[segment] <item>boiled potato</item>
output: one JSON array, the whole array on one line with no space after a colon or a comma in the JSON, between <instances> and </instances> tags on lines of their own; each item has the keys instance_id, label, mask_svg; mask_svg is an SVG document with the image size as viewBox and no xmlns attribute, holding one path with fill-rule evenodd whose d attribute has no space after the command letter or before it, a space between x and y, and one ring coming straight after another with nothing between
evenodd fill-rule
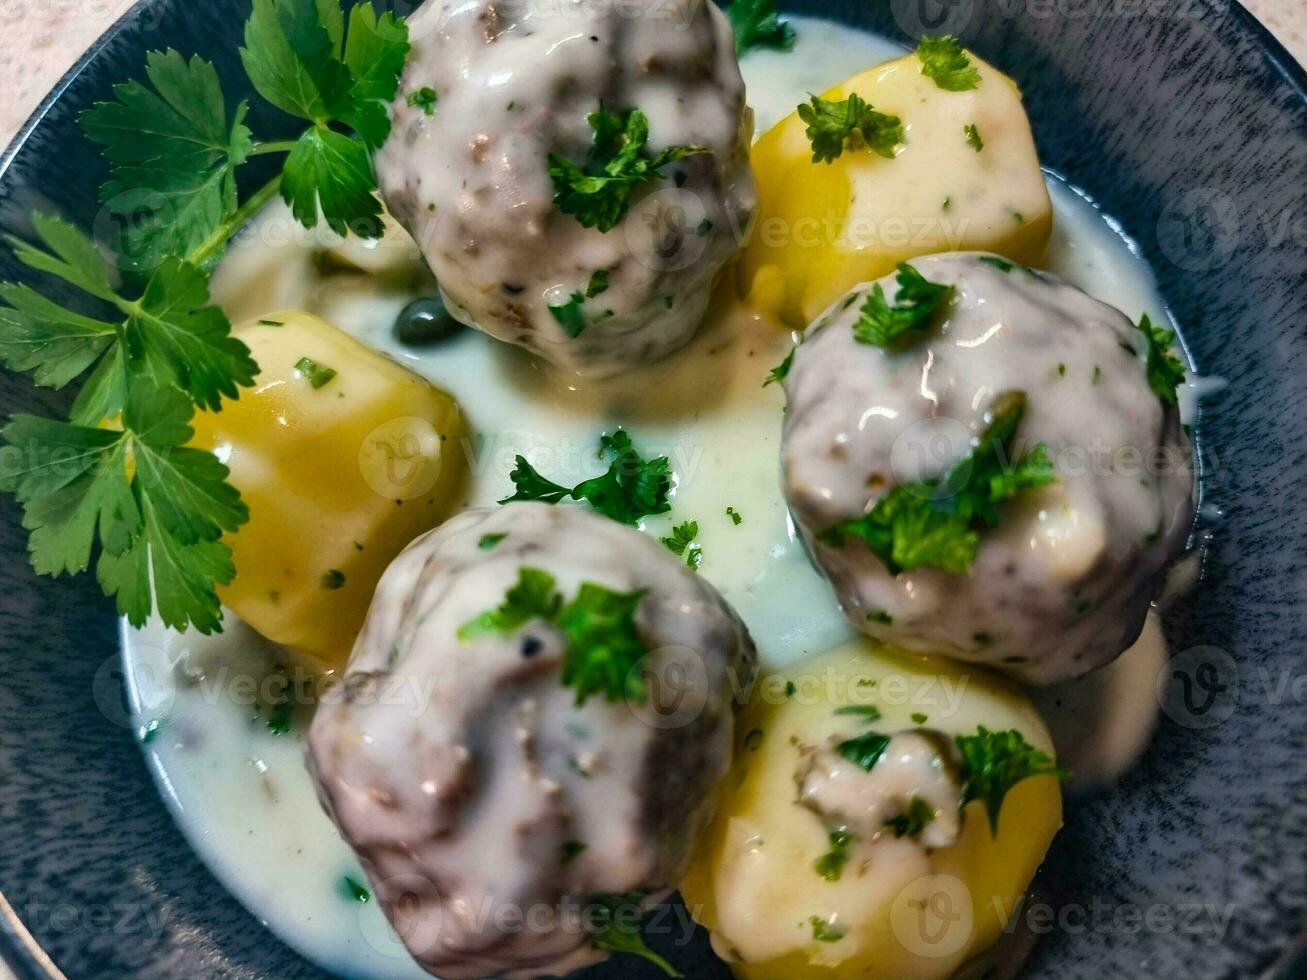
<instances>
[{"instance_id":1,"label":"boiled potato","mask_svg":"<svg viewBox=\"0 0 1307 980\"><path fill-rule=\"evenodd\" d=\"M331 665L341 664L351 649L382 572L406 544L441 521L460 491L466 468L460 442L466 428L455 400L395 362L376 353L322 319L299 311L272 314L235 328L261 367L255 386L218 412L197 414L193 444L216 453L231 469L231 479L250 509L250 521L230 538L237 574L232 584L218 592L225 603L265 637Z\"/></svg>"},{"instance_id":2,"label":"boiled potato","mask_svg":"<svg viewBox=\"0 0 1307 980\"><path fill-rule=\"evenodd\" d=\"M943 90L922 73L915 53L866 71L824 93L827 100L844 100L855 92L880 112L901 117L906 139L892 160L860 147L849 147L832 163L814 162L805 124L795 112L772 128L755 144L751 155L759 186L760 216L738 268L740 293L755 307L800 330L856 284L878 278L913 256L946 251L980 250L997 253L1027 265L1040 265L1045 260L1051 229L1051 204L1018 88L1011 79L971 54L981 79L976 88L959 92ZM968 143L965 128L974 124L984 147L979 152Z\"/></svg>"},{"instance_id":3,"label":"boiled potato","mask_svg":"<svg viewBox=\"0 0 1307 980\"><path fill-rule=\"evenodd\" d=\"M994 943L1061 825L1061 796L1058 778L1046 774L1019 781L1004 797L995 834L983 804L975 799L958 810L965 771L951 754L954 736L1015 730L1033 747L1052 754L1051 739L1035 710L1018 689L985 672L938 659L902 654L861 641L759 683L741 720L736 770L682 889L688 909L711 931L714 947L737 976L751 980L806 980L860 977L905 980L950 977L961 964ZM831 745L872 731L894 736L894 744L938 747L939 755L921 754L925 769L902 768L907 756L889 748L867 773L858 767L817 789L847 803L870 804L877 815L873 833L852 820L835 821L812 808L814 763ZM894 797L938 799L938 787L952 785L953 811L938 810L924 829L898 836L881 818L896 811ZM853 843L836 852L834 824L857 831ZM842 864L833 875L828 855L843 853ZM889 772L878 784L868 779Z\"/></svg>"}]
</instances>

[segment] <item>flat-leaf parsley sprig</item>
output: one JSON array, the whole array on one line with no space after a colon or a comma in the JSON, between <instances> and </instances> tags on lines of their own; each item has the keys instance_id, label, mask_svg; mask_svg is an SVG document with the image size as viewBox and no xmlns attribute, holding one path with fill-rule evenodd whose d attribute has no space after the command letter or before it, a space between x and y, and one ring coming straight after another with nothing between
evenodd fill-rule
<instances>
[{"instance_id":1,"label":"flat-leaf parsley sprig","mask_svg":"<svg viewBox=\"0 0 1307 980\"><path fill-rule=\"evenodd\" d=\"M240 56L258 94L308 125L295 140L259 141L246 124L247 102L230 106L212 63L172 51L149 53L143 80L116 85L113 100L96 104L78 120L89 138L102 145L110 170L99 197L118 229L112 241L98 243L59 217L32 215L33 240L7 239L17 260L51 288L49 296L27 283L0 282L0 362L55 390L82 381L67 420L17 414L0 433L0 489L14 494L23 508L32 564L39 573L56 576L95 568L98 581L133 625L142 625L154 610L169 627L213 632L222 628L217 588L235 577L230 547L221 539L247 522L248 512L216 456L188 446L196 409L216 411L253 383L259 368L222 311L210 303L209 273L234 234L279 192L302 224L375 237L382 229L371 155L390 131L386 103L395 96L409 45L404 21L359 3L347 18L331 0L255 0ZM284 153L282 171L241 201L235 174L248 159Z\"/></svg>"},{"instance_id":2,"label":"flat-leaf parsley sprig","mask_svg":"<svg viewBox=\"0 0 1307 980\"><path fill-rule=\"evenodd\" d=\"M1013 458L1016 432L1025 410L1026 393L1012 390L996 397L989 423L972 449L939 480L899 485L879 499L868 514L841 523L821 534L821 541L840 548L849 540L860 537L893 575L921 567L935 567L955 575L968 574L978 552L980 531L999 522L999 504L1027 490L1049 485L1056 481L1055 469L1042 442L1021 458Z\"/></svg>"}]
</instances>

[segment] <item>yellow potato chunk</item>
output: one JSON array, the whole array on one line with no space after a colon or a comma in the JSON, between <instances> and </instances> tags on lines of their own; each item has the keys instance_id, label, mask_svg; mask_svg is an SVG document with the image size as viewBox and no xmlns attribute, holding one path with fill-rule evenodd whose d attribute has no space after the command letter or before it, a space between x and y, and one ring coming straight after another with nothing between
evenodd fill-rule
<instances>
[{"instance_id":1,"label":"yellow potato chunk","mask_svg":"<svg viewBox=\"0 0 1307 980\"><path fill-rule=\"evenodd\" d=\"M969 959L994 944L1061 825L1061 791L1055 776L1034 776L1015 785L1004 799L995 836L981 802L966 803L956 843L931 851L918 839L887 834L868 845L856 845L835 881L820 874L816 862L832 851L830 829L816 812L800 804L795 772L813 747L869 729L885 734L918 730L947 745L958 734L974 735L981 724L992 731L1015 729L1033 746L1052 754L1051 738L1037 713L1017 687L981 670L941 659L902 654L861 641L759 682L741 719L737 762L714 820L681 887L688 908L711 932L714 947L736 976L750 980L832 980L855 977L877 980L944 980ZM850 705L874 706L879 716L835 712Z\"/></svg>"},{"instance_id":2,"label":"yellow potato chunk","mask_svg":"<svg viewBox=\"0 0 1307 980\"><path fill-rule=\"evenodd\" d=\"M293 311L273 314L237 327L234 333L249 346L261 369L255 385L217 413L197 414L193 445L212 451L231 468L231 480L250 509L250 521L230 538L237 578L219 593L224 603L267 638L333 666L343 663L353 645L383 570L412 539L440 523L460 492L466 468L460 441L467 430L455 399L316 316Z\"/></svg>"},{"instance_id":3,"label":"yellow potato chunk","mask_svg":"<svg viewBox=\"0 0 1307 980\"><path fill-rule=\"evenodd\" d=\"M814 162L805 124L795 112L774 126L751 149L759 189L760 217L737 268L739 291L756 309L777 316L791 328L802 329L856 284L881 277L913 256L948 251L981 250L997 253L1029 266L1044 262L1051 231L1051 205L1019 90L1013 80L971 54L981 80L973 90L945 91L922 73L915 53L868 70L827 91L823 98L841 101L856 92L877 111L901 118L906 138L892 160L851 142L833 163ZM977 151L968 140L967 126L974 126L984 149Z\"/></svg>"}]
</instances>

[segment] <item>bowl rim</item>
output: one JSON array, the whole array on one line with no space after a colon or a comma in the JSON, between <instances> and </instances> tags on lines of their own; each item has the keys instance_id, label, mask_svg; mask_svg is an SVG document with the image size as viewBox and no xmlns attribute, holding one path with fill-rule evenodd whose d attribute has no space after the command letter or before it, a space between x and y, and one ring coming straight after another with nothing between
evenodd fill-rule
<instances>
[{"instance_id":1,"label":"bowl rim","mask_svg":"<svg viewBox=\"0 0 1307 980\"><path fill-rule=\"evenodd\" d=\"M53 107L81 74L118 35L131 26L157 0L134 0L87 48L68 70L63 73L30 114L0 155L0 184L5 180L14 161ZM0 889L0 970L9 969L21 980L69 980L25 925ZM1260 49L1281 80L1307 108L1307 62L1300 62L1276 35L1239 0L1217 0L1218 5L1223 4ZM1280 955L1256 980L1296 980L1307 975L1307 921L1302 930L1292 937ZM1 972L0 980L7 980Z\"/></svg>"}]
</instances>

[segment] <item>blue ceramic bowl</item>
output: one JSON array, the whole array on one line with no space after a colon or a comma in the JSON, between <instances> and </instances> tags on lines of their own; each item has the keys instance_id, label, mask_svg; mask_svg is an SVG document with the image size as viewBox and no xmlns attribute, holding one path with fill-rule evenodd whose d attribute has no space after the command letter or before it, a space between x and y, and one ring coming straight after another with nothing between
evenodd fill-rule
<instances>
[{"instance_id":1,"label":"blue ceramic bowl","mask_svg":"<svg viewBox=\"0 0 1307 980\"><path fill-rule=\"evenodd\" d=\"M1205 513L1220 513L1201 584L1166 624L1173 650L1180 652L1161 727L1144 761L1111 793L1071 807L1042 877L1061 914L1050 922L1027 975L1054 978L1293 976L1307 914L1307 673L1301 654L1307 619L1307 79L1289 55L1237 4L1215 0L883 0L811 1L793 6L898 36L950 31L1022 83L1043 160L1095 196L1140 244L1181 323L1198 369L1231 382L1199 421L1206 456ZM90 579L39 581L29 568L17 509L7 497L0 505L0 951L21 978L303 978L323 975L271 936L223 890L185 844L155 791L131 733L122 699L114 612ZM248 5L242 0L146 0L123 18L57 86L0 161L0 226L22 235L30 209L57 210L89 227L103 164L74 126L76 113L140 70L147 49L169 47L214 58L229 87L245 84L235 54ZM8 374L0 378L0 411L59 410L63 399ZM701 938L675 955L694 977L727 977ZM592 976L655 976L641 964L625 960ZM255 99L261 131L281 125L274 111ZM0 279L22 277L7 253L0 257Z\"/></svg>"}]
</instances>

